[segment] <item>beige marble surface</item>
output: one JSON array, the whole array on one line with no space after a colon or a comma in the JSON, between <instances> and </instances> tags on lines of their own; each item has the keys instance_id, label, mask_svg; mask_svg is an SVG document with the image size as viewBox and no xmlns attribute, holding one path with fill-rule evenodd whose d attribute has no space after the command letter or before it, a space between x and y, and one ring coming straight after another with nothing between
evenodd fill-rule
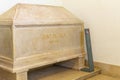
<instances>
[{"instance_id":1,"label":"beige marble surface","mask_svg":"<svg viewBox=\"0 0 120 80\"><path fill-rule=\"evenodd\" d=\"M37 25L42 24L40 25L51 24L83 24L83 22L69 12L69 11L62 7L54 6L44 5L28 4L18 4L16 5L3 14L1 15L0 16L0 24L5 25L13 25L11 24L20 25L24 25L22 24L26 25L37 24ZM3 23L6 22L6 24Z\"/></svg>"},{"instance_id":2,"label":"beige marble surface","mask_svg":"<svg viewBox=\"0 0 120 80\"><path fill-rule=\"evenodd\" d=\"M120 78L120 66L118 66L110 64L103 63L99 62L95 62L95 66L101 69L102 70L102 74L107 75L113 77Z\"/></svg>"},{"instance_id":3,"label":"beige marble surface","mask_svg":"<svg viewBox=\"0 0 120 80\"><path fill-rule=\"evenodd\" d=\"M33 68L37 68L43 66L60 62L76 58L78 59L77 62L75 60L71 67L71 63L69 67L74 68L73 66L77 67L77 69L79 69L84 66L84 56L85 52L84 45L84 25L82 21L77 18L70 12L64 8L63 7L53 6L44 5L28 4L16 4L16 5L1 15L0 16L0 63L0 67L13 73L23 72ZM68 67L65 65L64 65L64 66Z\"/></svg>"},{"instance_id":4,"label":"beige marble surface","mask_svg":"<svg viewBox=\"0 0 120 80\"><path fill-rule=\"evenodd\" d=\"M84 26L83 22L70 13L69 11L62 7L54 6L26 4L17 4L6 12L4 14L0 15L0 43L0 70L1 68L10 72L12 72L8 74L6 71L3 71L7 73L0 74L0 77L2 77L2 79L7 80L7 79L5 79L4 75L8 76L9 74L13 76L8 79L8 80L27 80L28 74L27 76L28 71L32 69L54 64L60 62L68 61L69 62L62 64L58 64L66 67L73 68L78 70L84 67L85 54L84 43ZM73 60L71 61L68 60Z\"/></svg>"},{"instance_id":5,"label":"beige marble surface","mask_svg":"<svg viewBox=\"0 0 120 80\"><path fill-rule=\"evenodd\" d=\"M83 80L95 75L99 74L100 70L101 69L95 69L95 71L90 73L88 72L86 72L75 70L62 67L54 66L50 66L52 67L49 67L41 69L37 69L29 72L28 77L29 77L28 80Z\"/></svg>"},{"instance_id":6,"label":"beige marble surface","mask_svg":"<svg viewBox=\"0 0 120 80\"><path fill-rule=\"evenodd\" d=\"M100 74L102 75L98 75L89 79L86 80L120 80L119 78L109 77L111 76L104 75Z\"/></svg>"}]
</instances>

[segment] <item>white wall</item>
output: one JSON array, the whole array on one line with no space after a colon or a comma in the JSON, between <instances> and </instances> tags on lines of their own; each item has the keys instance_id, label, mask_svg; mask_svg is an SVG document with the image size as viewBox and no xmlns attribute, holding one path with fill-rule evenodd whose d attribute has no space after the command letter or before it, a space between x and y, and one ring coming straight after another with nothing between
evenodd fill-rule
<instances>
[{"instance_id":1,"label":"white wall","mask_svg":"<svg viewBox=\"0 0 120 80\"><path fill-rule=\"evenodd\" d=\"M64 7L65 7L70 10L70 11L81 19L84 20L85 24L85 27L89 27L91 30L92 45L94 58L95 61L100 62L111 64L118 65L120 66L120 0L62 0L63 2Z\"/></svg>"},{"instance_id":2,"label":"white wall","mask_svg":"<svg viewBox=\"0 0 120 80\"><path fill-rule=\"evenodd\" d=\"M0 0L0 14L1 14L7 10L11 7L15 5L17 3L29 3L32 4L30 3L35 4L41 4L50 5L54 5L61 6L62 4L63 3L59 0Z\"/></svg>"}]
</instances>

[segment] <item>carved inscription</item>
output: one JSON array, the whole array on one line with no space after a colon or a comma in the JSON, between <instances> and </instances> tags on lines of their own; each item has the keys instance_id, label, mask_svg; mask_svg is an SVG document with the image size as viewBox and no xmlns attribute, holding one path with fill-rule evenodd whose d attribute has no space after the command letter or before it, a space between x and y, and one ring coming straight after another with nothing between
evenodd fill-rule
<instances>
[{"instance_id":1,"label":"carved inscription","mask_svg":"<svg viewBox=\"0 0 120 80\"><path fill-rule=\"evenodd\" d=\"M64 33L52 33L46 34L48 33L44 34L43 33L42 38L43 40L47 40L48 42L52 44L55 43L59 43L60 39L64 38L65 36L66 38L66 34Z\"/></svg>"}]
</instances>

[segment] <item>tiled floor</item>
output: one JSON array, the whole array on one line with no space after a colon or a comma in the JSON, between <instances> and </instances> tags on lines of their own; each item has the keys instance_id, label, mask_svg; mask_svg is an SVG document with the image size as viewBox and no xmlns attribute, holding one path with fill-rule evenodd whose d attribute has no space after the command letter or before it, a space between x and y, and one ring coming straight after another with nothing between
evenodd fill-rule
<instances>
[{"instance_id":1,"label":"tiled floor","mask_svg":"<svg viewBox=\"0 0 120 80\"><path fill-rule=\"evenodd\" d=\"M101 75L98 75L89 79L86 80L120 80L120 79L111 77L109 76L104 75L100 74Z\"/></svg>"}]
</instances>

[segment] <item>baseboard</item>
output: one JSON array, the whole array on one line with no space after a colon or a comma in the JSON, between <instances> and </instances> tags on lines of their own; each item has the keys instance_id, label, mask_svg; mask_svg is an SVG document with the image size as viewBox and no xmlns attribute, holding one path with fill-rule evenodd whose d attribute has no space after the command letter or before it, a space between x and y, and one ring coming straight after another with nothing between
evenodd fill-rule
<instances>
[{"instance_id":1,"label":"baseboard","mask_svg":"<svg viewBox=\"0 0 120 80\"><path fill-rule=\"evenodd\" d=\"M94 62L95 66L96 67L100 68L102 70L102 74L108 75L113 77L120 78L120 66L113 65L99 62Z\"/></svg>"}]
</instances>

